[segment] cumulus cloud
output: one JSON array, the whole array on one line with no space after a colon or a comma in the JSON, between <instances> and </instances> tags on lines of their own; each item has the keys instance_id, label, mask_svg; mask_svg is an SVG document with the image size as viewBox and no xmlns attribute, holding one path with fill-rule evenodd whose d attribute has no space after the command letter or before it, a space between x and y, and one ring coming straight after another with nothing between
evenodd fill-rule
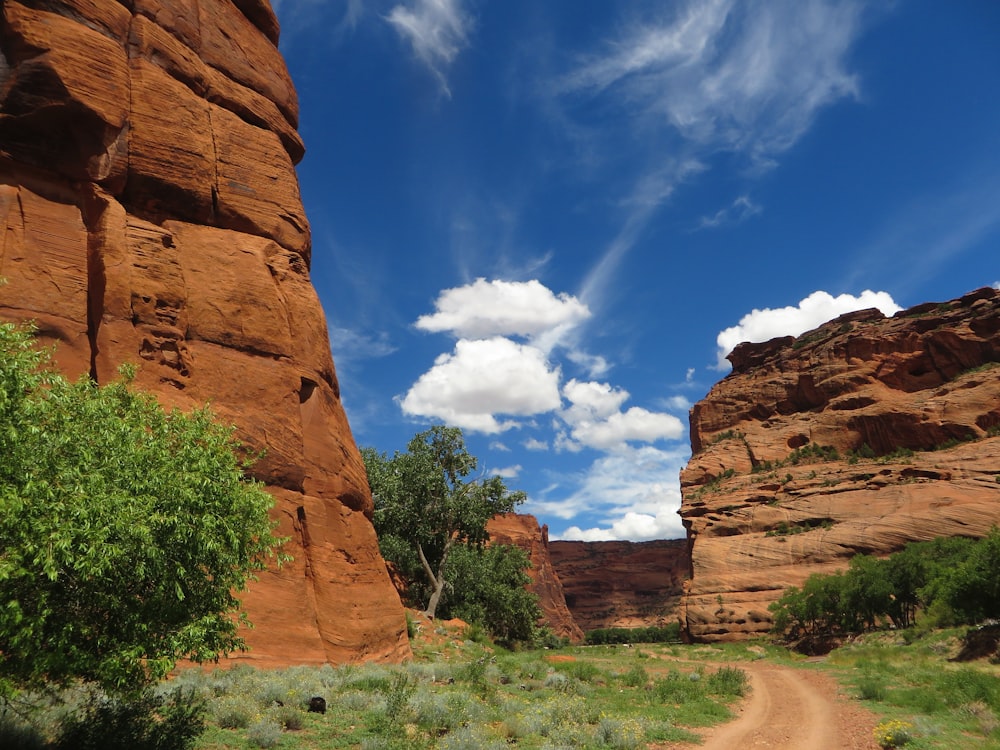
<instances>
[{"instance_id":1,"label":"cumulus cloud","mask_svg":"<svg viewBox=\"0 0 1000 750\"><path fill-rule=\"evenodd\" d=\"M619 449L630 442L654 442L666 439L676 439L683 435L684 429L682 423L672 415L649 411L640 407L632 407L623 413L620 408L629 397L629 393L622 389L613 388L609 383L583 382L572 379L563 388L563 394L571 405L559 415L570 426L569 435L563 434L556 446L565 450L580 446L609 451Z\"/></svg>"},{"instance_id":2,"label":"cumulus cloud","mask_svg":"<svg viewBox=\"0 0 1000 750\"><path fill-rule=\"evenodd\" d=\"M514 422L498 420L495 415L524 416L554 411L560 407L559 381L560 375L558 368L553 368L539 349L501 337L477 340L458 340L453 352L440 355L430 370L422 375L401 400L401 408L409 415L440 419L451 425L487 433L496 433L514 427Z\"/></svg>"},{"instance_id":3,"label":"cumulus cloud","mask_svg":"<svg viewBox=\"0 0 1000 750\"><path fill-rule=\"evenodd\" d=\"M545 451L549 450L549 444L545 441L539 440L535 438L529 438L522 443L524 448L530 451Z\"/></svg>"},{"instance_id":4,"label":"cumulus cloud","mask_svg":"<svg viewBox=\"0 0 1000 750\"><path fill-rule=\"evenodd\" d=\"M560 500L550 500L547 495L562 490L561 486L554 487L543 497L530 499L526 505L530 513L572 520L583 513L594 514L600 525L585 530L575 525L558 536L563 539L655 539L684 537L685 533L677 512L680 506L679 472L690 454L686 449L665 450L650 446L627 447L623 450L597 459L582 476L577 478L567 495Z\"/></svg>"},{"instance_id":5,"label":"cumulus cloud","mask_svg":"<svg viewBox=\"0 0 1000 750\"><path fill-rule=\"evenodd\" d=\"M629 393L622 389L613 388L609 383L587 382L581 382L572 378L563 388L563 393L571 405L563 414L564 419L571 424L586 421L605 419L618 412L621 406L629 397Z\"/></svg>"},{"instance_id":6,"label":"cumulus cloud","mask_svg":"<svg viewBox=\"0 0 1000 750\"><path fill-rule=\"evenodd\" d=\"M717 337L719 370L728 366L724 358L741 342L763 342L780 336L797 336L845 313L868 308L877 308L888 316L902 309L887 292L865 290L859 295L842 294L835 297L824 291L815 291L796 305L775 309L755 309L742 317L738 324L721 331Z\"/></svg>"},{"instance_id":7,"label":"cumulus cloud","mask_svg":"<svg viewBox=\"0 0 1000 750\"><path fill-rule=\"evenodd\" d=\"M669 414L652 412L640 407L631 407L626 412L613 414L604 421L582 421L573 425L571 432L572 439L585 446L602 450L615 450L629 442L654 442L660 440L679 439L684 433L684 426L678 418Z\"/></svg>"},{"instance_id":8,"label":"cumulus cloud","mask_svg":"<svg viewBox=\"0 0 1000 750\"><path fill-rule=\"evenodd\" d=\"M493 336L516 336L534 338L555 331L565 330L578 324L590 316L588 308L576 298L564 293L557 295L538 281L510 282L479 278L471 284L442 291L435 302L436 313L419 317L415 327L430 332L449 332L461 338L485 338Z\"/></svg>"},{"instance_id":9,"label":"cumulus cloud","mask_svg":"<svg viewBox=\"0 0 1000 750\"><path fill-rule=\"evenodd\" d=\"M1000 281L996 281L992 285L994 289L1000 290Z\"/></svg>"},{"instance_id":10,"label":"cumulus cloud","mask_svg":"<svg viewBox=\"0 0 1000 750\"><path fill-rule=\"evenodd\" d=\"M511 466L493 469L489 472L493 475L499 476L505 479L514 479L518 477L523 468L520 464Z\"/></svg>"},{"instance_id":11,"label":"cumulus cloud","mask_svg":"<svg viewBox=\"0 0 1000 750\"><path fill-rule=\"evenodd\" d=\"M415 55L432 73L438 80L443 94L450 98L451 94L447 80L446 72L457 56L469 43L469 36L472 26L472 18L463 7L462 0L415 0L408 4L400 4L393 7L386 19L393 26L403 39L409 42Z\"/></svg>"}]
</instances>

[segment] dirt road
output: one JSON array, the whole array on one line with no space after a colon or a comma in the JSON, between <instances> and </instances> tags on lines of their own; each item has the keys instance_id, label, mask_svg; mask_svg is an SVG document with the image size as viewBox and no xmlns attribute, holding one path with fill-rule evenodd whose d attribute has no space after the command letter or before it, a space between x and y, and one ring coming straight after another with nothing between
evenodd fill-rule
<instances>
[{"instance_id":1,"label":"dirt road","mask_svg":"<svg viewBox=\"0 0 1000 750\"><path fill-rule=\"evenodd\" d=\"M737 719L705 732L703 750L878 750L871 733L878 720L858 703L841 694L834 679L820 673L760 662L740 665L750 676L752 692L739 708Z\"/></svg>"}]
</instances>

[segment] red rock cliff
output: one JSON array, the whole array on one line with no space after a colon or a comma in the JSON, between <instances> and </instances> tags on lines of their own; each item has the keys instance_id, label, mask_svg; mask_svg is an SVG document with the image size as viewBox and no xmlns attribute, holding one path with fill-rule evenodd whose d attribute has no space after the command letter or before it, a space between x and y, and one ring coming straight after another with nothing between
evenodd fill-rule
<instances>
[{"instance_id":1,"label":"red rock cliff","mask_svg":"<svg viewBox=\"0 0 1000 750\"><path fill-rule=\"evenodd\" d=\"M304 155L297 131L297 97L277 47L278 23L266 0L4 0L0 33L0 240L0 317L35 320L43 339L58 342L56 361L70 376L88 373L101 383L113 378L123 361L140 364L136 385L156 392L165 404L186 408L209 401L221 419L236 424L244 441L268 452L255 471L277 499L275 514L295 561L278 571L266 572L244 599L255 629L245 634L252 650L245 658L268 664L403 658L409 654L403 611L380 556L370 519L371 501L364 469L342 408L323 312L309 278L310 236L293 165Z\"/></svg>"},{"instance_id":2,"label":"red rock cliff","mask_svg":"<svg viewBox=\"0 0 1000 750\"><path fill-rule=\"evenodd\" d=\"M771 624L767 607L789 585L800 585L809 574L843 569L855 553L889 554L912 541L955 535L981 537L1000 521L1000 291L986 288L945 304L924 304L886 318L875 309L845 315L795 339L790 337L759 344L742 344L729 356L734 368L690 413L693 456L682 474L682 514L691 542L693 576L682 605L688 633L697 640L725 640L766 632Z\"/></svg>"},{"instance_id":3,"label":"red rock cliff","mask_svg":"<svg viewBox=\"0 0 1000 750\"><path fill-rule=\"evenodd\" d=\"M686 540L657 540L648 542L611 541L600 542L557 541L549 543L549 552L554 566L563 584L567 604L576 621L584 631L614 627L634 628L656 626L661 627L678 620L683 581L687 578L689 569L688 544Z\"/></svg>"},{"instance_id":4,"label":"red rock cliff","mask_svg":"<svg viewBox=\"0 0 1000 750\"><path fill-rule=\"evenodd\" d=\"M530 515L512 513L495 516L486 526L493 543L519 546L528 553L532 568L528 572L533 582L527 587L538 596L545 623L557 636L568 638L572 642L577 643L583 641L583 633L567 607L562 584L552 564L549 554L550 546L547 527L540 528L536 518Z\"/></svg>"}]
</instances>

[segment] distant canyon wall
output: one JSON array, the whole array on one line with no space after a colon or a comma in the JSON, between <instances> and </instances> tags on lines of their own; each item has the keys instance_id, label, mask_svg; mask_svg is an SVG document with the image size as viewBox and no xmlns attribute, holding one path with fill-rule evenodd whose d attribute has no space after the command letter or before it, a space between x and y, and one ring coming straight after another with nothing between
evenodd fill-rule
<instances>
[{"instance_id":1,"label":"distant canyon wall","mask_svg":"<svg viewBox=\"0 0 1000 750\"><path fill-rule=\"evenodd\" d=\"M667 625L678 621L684 580L688 577L690 563L687 540L659 540L644 542L612 541L601 542L553 541L548 546L552 564L561 581L567 605L576 622L584 631L614 627L632 628Z\"/></svg>"},{"instance_id":2,"label":"distant canyon wall","mask_svg":"<svg viewBox=\"0 0 1000 750\"><path fill-rule=\"evenodd\" d=\"M692 576L681 604L681 616L689 636L700 641L731 640L765 633L771 627L768 606L789 586L802 584L810 574L840 571L856 553L887 555L909 543L941 536L982 537L1000 520L1000 291L986 287L949 302L922 304L888 318L875 309L847 314L800 336L738 346L729 357L734 368L690 413L693 455L682 474L682 517L690 539Z\"/></svg>"},{"instance_id":3,"label":"distant canyon wall","mask_svg":"<svg viewBox=\"0 0 1000 750\"><path fill-rule=\"evenodd\" d=\"M165 405L186 409L208 402L223 421L237 425L242 441L267 453L254 471L276 499L275 515L295 561L265 573L244 598L254 629L245 634L252 651L241 657L263 665L403 659L410 654L403 610L385 569L370 520L372 505L364 468L342 407L323 311L309 277L311 241L294 167L305 151L297 133L298 99L277 46L279 26L267 0L4 0L0 30L0 222L0 318L35 321L42 341L57 343L56 362L71 377L87 373L102 383L114 378L122 362L138 364L137 386L154 392Z\"/></svg>"}]
</instances>

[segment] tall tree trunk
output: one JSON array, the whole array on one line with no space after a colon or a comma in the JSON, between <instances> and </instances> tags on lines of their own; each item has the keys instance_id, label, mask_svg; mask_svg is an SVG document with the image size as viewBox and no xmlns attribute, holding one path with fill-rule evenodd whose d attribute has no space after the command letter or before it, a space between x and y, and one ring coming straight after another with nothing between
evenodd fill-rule
<instances>
[{"instance_id":1,"label":"tall tree trunk","mask_svg":"<svg viewBox=\"0 0 1000 750\"><path fill-rule=\"evenodd\" d=\"M444 569L454 538L452 537L446 543L436 575L431 567L420 544L417 545L417 550L426 575L431 583L433 590L424 613L429 618L433 619L445 586Z\"/></svg>"}]
</instances>

